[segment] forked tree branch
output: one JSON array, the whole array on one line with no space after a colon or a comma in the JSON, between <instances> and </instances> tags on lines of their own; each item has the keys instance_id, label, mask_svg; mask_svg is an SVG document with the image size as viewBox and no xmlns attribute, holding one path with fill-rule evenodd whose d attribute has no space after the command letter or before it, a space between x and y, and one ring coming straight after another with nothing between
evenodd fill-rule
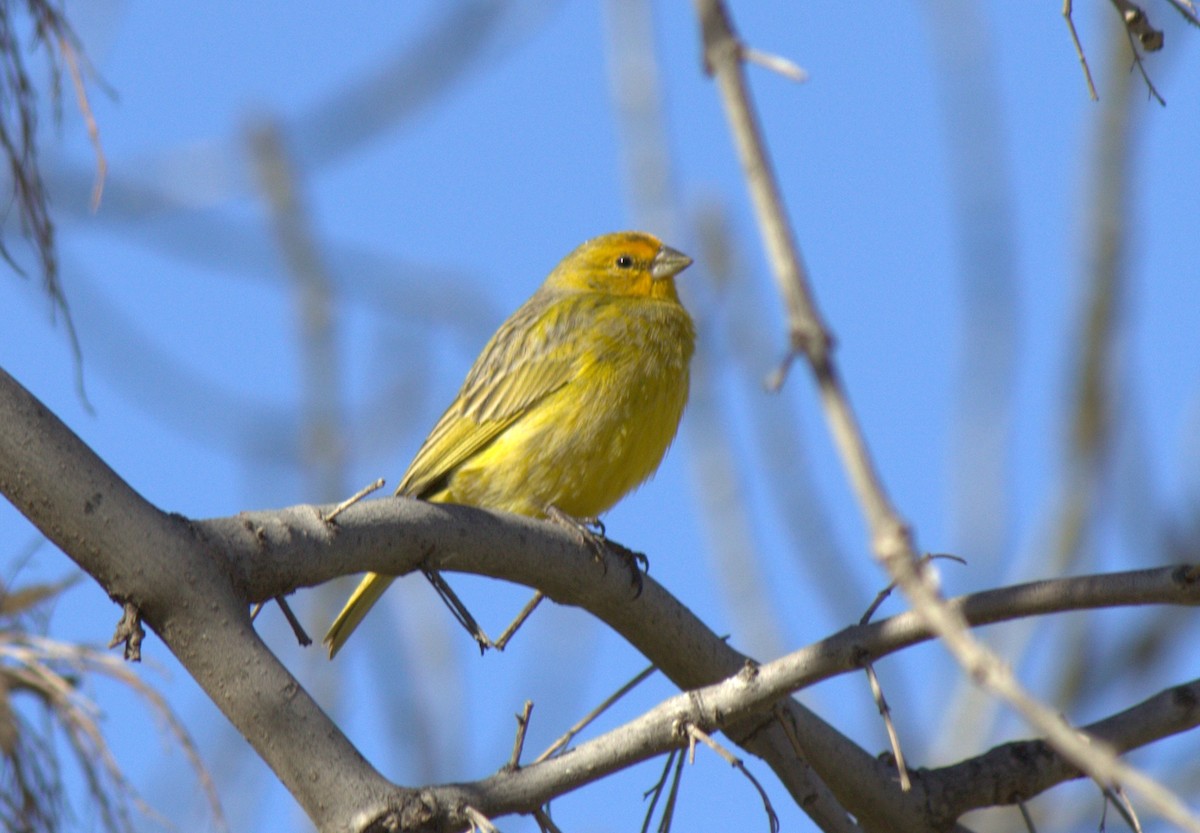
<instances>
[{"instance_id":1,"label":"forked tree branch","mask_svg":"<svg viewBox=\"0 0 1200 833\"><path fill-rule=\"evenodd\" d=\"M821 324L782 201L743 72L744 51L722 0L694 0L700 21L706 63L714 73L767 247L767 254L788 315L793 348L804 353L812 369L828 426L868 527L875 557L967 674L983 688L1008 703L1058 751L1106 789L1119 785L1142 800L1151 809L1182 828L1200 833L1200 822L1175 794L1122 761L1101 744L1092 744L1053 710L1032 696L998 657L970 634L965 619L945 602L919 561L911 530L893 504L878 473L828 346L832 342ZM800 314L809 330L797 338Z\"/></svg>"},{"instance_id":2,"label":"forked tree branch","mask_svg":"<svg viewBox=\"0 0 1200 833\"><path fill-rule=\"evenodd\" d=\"M141 497L56 417L6 373L0 369L0 492L120 603L132 602L177 658L283 782L321 830L358 830L350 821L366 807L381 806L391 787L362 757L259 638L252 626L242 589L227 560L199 536L184 517L164 513Z\"/></svg>"},{"instance_id":3,"label":"forked tree branch","mask_svg":"<svg viewBox=\"0 0 1200 833\"><path fill-rule=\"evenodd\" d=\"M867 830L945 830L989 788L963 767L918 772L912 793L901 794L888 769L789 698L789 693L931 637L922 616L908 612L871 625L855 626L761 667L750 663L648 577L637 601L620 570L597 571L589 549L555 526L476 509L388 499L354 504L329 525L321 508L306 506L194 522L161 513L142 499L16 382L0 371L0 490L121 602L131 602L268 763L322 830L360 830L372 818L398 819L418 830L423 823L467 823L467 807L491 817L531 811L551 798L625 766L688 743L680 726L722 731L770 764L797 800L826 831L856 829L792 747L793 736L808 761ZM568 755L470 784L404 790L391 784L367 764L264 645L250 626L247 605L356 571L412 572L425 564L536 585L560 603L582 606L616 629L686 691L618 729L579 745ZM947 604L975 625L1065 610L1150 603L1199 604L1198 570L1175 568L1043 582L968 596ZM1195 716L1144 709L1103 738L1123 749L1194 724ZM1044 786L1076 775L1061 763L1023 782ZM1022 775L1002 766L992 776L999 783Z\"/></svg>"},{"instance_id":4,"label":"forked tree branch","mask_svg":"<svg viewBox=\"0 0 1200 833\"><path fill-rule=\"evenodd\" d=\"M251 626L247 605L295 588L370 568L400 574L416 569L435 549L445 569L472 569L533 584L544 583L554 597L585 598L618 630L629 634L674 622L671 640L658 640L642 649L685 689L734 675L744 660L652 581L635 603L626 576L615 566L603 576L572 535L545 524L458 507L440 507L407 500L370 501L351 506L331 525L314 506L198 522L161 512L142 498L24 388L0 370L0 492L121 603L130 602L292 792L320 830L360 831L369 819L387 816L417 830L424 823L466 823L461 788L406 790L393 786L368 764L261 641ZM760 718L724 727L749 752L768 761L797 802L809 809L824 830L857 830L807 763L799 758L781 724ZM872 758L797 704L788 708L809 750L831 749L826 769L861 775L874 769ZM469 805L488 816L536 808L552 794L525 808L508 793ZM565 767L561 762L545 762L542 771ZM553 574L556 581L539 582L538 574Z\"/></svg>"}]
</instances>

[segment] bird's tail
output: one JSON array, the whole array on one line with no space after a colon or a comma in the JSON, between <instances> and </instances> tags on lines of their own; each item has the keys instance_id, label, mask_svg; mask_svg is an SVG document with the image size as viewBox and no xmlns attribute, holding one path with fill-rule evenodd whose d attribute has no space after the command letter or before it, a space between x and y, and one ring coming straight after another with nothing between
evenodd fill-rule
<instances>
[{"instance_id":1,"label":"bird's tail","mask_svg":"<svg viewBox=\"0 0 1200 833\"><path fill-rule=\"evenodd\" d=\"M329 629L322 642L328 647L330 659L334 657L368 612L379 599L394 579L394 576L387 576L369 572L359 584Z\"/></svg>"}]
</instances>

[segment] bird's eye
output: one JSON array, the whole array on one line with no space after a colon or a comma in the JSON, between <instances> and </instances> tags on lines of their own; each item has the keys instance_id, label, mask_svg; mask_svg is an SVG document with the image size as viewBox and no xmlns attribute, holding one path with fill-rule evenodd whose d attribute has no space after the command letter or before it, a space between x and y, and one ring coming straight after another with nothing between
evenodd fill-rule
<instances>
[{"instance_id":1,"label":"bird's eye","mask_svg":"<svg viewBox=\"0 0 1200 833\"><path fill-rule=\"evenodd\" d=\"M625 269L631 268L634 262L633 258L627 254L622 254L616 259L615 263L618 268Z\"/></svg>"}]
</instances>

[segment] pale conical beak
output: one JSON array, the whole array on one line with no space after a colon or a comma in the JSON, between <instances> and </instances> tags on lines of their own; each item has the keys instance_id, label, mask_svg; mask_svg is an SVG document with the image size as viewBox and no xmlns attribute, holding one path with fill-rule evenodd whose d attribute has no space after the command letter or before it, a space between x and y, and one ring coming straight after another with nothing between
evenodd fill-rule
<instances>
[{"instance_id":1,"label":"pale conical beak","mask_svg":"<svg viewBox=\"0 0 1200 833\"><path fill-rule=\"evenodd\" d=\"M654 280L663 280L672 278L692 264L692 258L664 244L655 256L651 264L650 273Z\"/></svg>"}]
</instances>

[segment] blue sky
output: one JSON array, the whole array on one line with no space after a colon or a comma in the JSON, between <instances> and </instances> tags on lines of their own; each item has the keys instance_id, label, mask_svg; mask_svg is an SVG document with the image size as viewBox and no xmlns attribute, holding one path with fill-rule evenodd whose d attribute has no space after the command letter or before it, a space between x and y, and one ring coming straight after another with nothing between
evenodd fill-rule
<instances>
[{"instance_id":1,"label":"blue sky","mask_svg":"<svg viewBox=\"0 0 1200 833\"><path fill-rule=\"evenodd\" d=\"M611 69L630 33L616 25L627 3L611 2L409 3L388 8L368 3L212 3L192 7L103 1L69 9L93 63L113 94L90 88L110 172L100 211L88 211L93 155L68 89L60 126L45 120L43 153L60 233L64 283L82 341L90 415L75 394L70 349L35 281L7 275L0 313L0 363L53 409L137 489L161 507L197 518L327 499L297 456L303 378L296 294L273 235L249 146L250 129L269 122L281 131L333 289L338 375L328 394L343 415L341 495L381 475L394 484L490 332L577 242L606 231L644 225L698 258L681 287L699 323L706 383L660 473L606 518L611 536L650 555L653 575L738 647L760 656L800 646L854 621L882 584L803 367L772 397L760 385L785 345L781 316L714 84L704 74L691 4L650 3L667 162L654 170L669 185L664 214L649 215L638 199ZM924 549L961 553L971 566L942 568L948 593L1052 574L1042 553L1063 477L1063 436L1090 249L1095 149L1105 105L1091 102L1056 4L911 4L872 8L765 0L731 5L740 32L752 46L796 60L811 76L803 86L751 67L751 86L818 300L837 339L840 366L884 479ZM1122 217L1129 266L1116 349L1121 431L1082 572L1156 564L1166 521L1183 519L1196 503L1200 287L1197 38L1164 3L1147 8L1168 44L1146 64L1168 107L1135 96L1129 201ZM274 647L386 773L402 782L480 778L507 760L515 711L535 700L531 748L541 746L643 666L636 653L577 610L543 610L510 651L480 660L418 580L392 591L397 603L333 664L296 648L273 610L261 625ZM161 681L214 767L236 829L293 829L301 814L153 638L145 675ZM941 649L926 646L880 665L910 756L933 765L982 748L940 746L941 720L959 685ZM685 781L679 829L726 829L760 812L750 786L704 755ZM653 764L556 803L565 830L629 830L640 822L640 793L658 777ZM149 801L188 830L207 822L202 810L166 800L186 775L182 760L151 739L114 737L116 751ZM806 692L804 700L872 751L886 744L863 679L848 677ZM118 612L95 585L80 585L51 620L54 635L105 642ZM1106 57L1115 27L1109 3L1076 4L1076 19L1104 100L1115 82ZM1071 717L1088 720L1197 674L1187 655L1172 671L1116 689ZM497 630L526 591L463 579L470 605ZM350 91L390 61L409 68L363 112L344 112ZM735 257L726 283L715 288L703 217L726 227ZM967 357L984 321L1011 374L991 378ZM36 534L8 505L0 507L0 552L19 553ZM1013 659L1035 691L1054 691L1053 651ZM64 575L70 562L45 546L15 574L18 582ZM342 591L298 599L311 633L321 633ZM653 682L608 723L630 717L672 691ZM119 690L96 691L114 727L131 706ZM992 424L1001 429L994 456L970 428ZM811 829L799 811L783 808L785 830ZM1026 731L1009 720L978 745ZM455 37L418 52L451 19ZM1118 633L1128 614L1112 613L1096 627ZM822 546L805 511L821 519L832 543ZM992 294L971 308L972 288L991 280ZM410 754L424 728L428 755ZM535 829L510 818L503 830ZM1135 496L1153 511L1138 519Z\"/></svg>"}]
</instances>

